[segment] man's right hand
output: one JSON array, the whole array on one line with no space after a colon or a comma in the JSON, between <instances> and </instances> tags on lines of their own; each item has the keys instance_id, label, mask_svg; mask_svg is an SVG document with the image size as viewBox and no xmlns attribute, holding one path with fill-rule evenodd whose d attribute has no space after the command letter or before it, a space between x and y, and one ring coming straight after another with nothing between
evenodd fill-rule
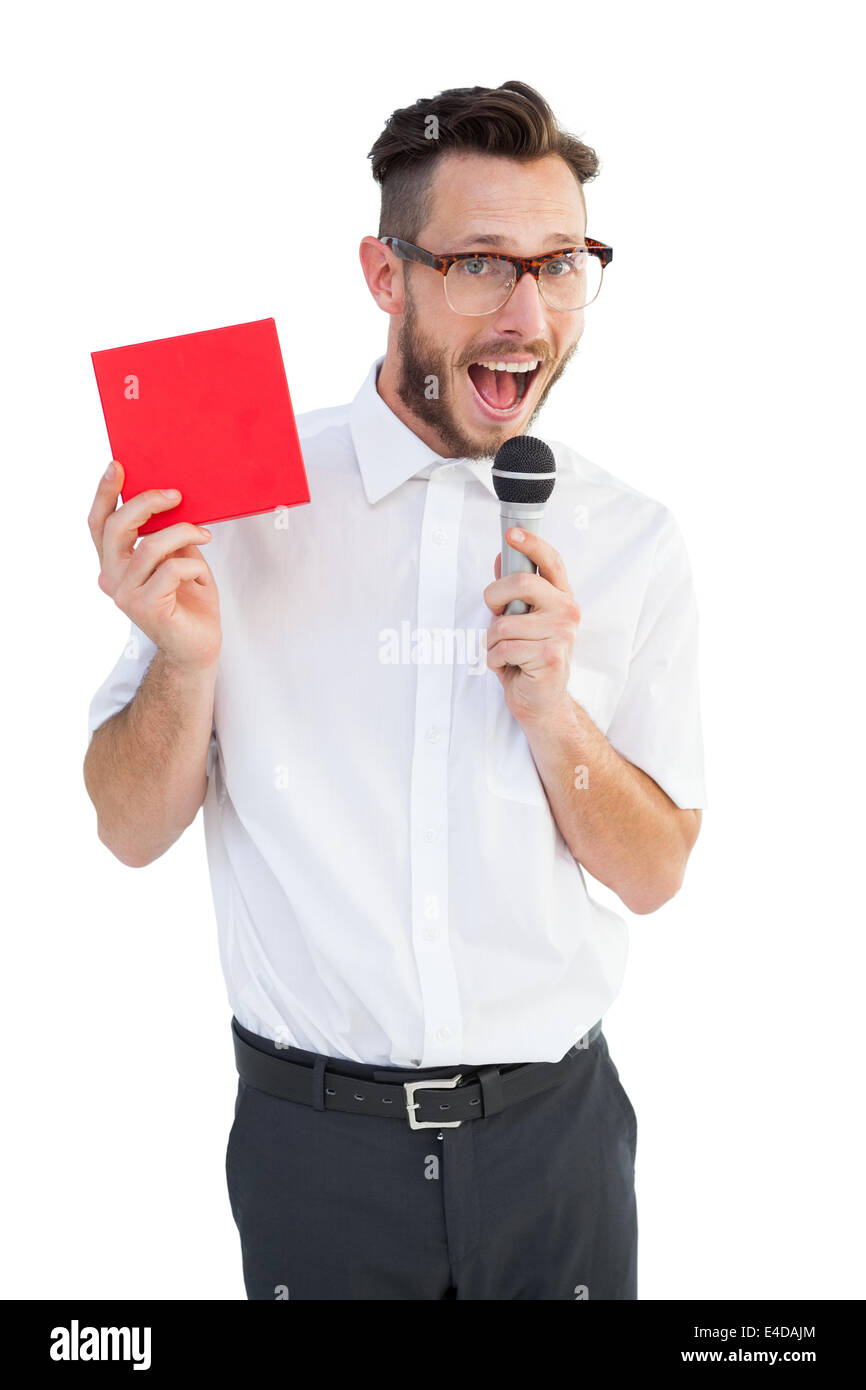
<instances>
[{"instance_id":1,"label":"man's right hand","mask_svg":"<svg viewBox=\"0 0 866 1390\"><path fill-rule=\"evenodd\" d=\"M157 489L142 492L116 508L123 478L123 467L114 460L112 475L101 479L87 520L100 562L99 586L154 643L170 661L187 668L204 669L213 666L218 658L222 639L217 584L198 546L210 540L210 533L193 523L178 523L138 539L138 530L153 514L178 505L180 493L169 496Z\"/></svg>"}]
</instances>

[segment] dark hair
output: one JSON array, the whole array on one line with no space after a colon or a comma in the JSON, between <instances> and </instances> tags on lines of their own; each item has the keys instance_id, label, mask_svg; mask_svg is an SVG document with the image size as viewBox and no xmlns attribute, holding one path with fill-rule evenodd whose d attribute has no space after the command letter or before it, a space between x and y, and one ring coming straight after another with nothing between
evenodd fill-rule
<instances>
[{"instance_id":1,"label":"dark hair","mask_svg":"<svg viewBox=\"0 0 866 1390\"><path fill-rule=\"evenodd\" d=\"M393 235L413 242L430 217L432 184L437 158L454 151L483 152L528 163L551 153L563 157L580 185L596 177L600 169L596 151L560 128L544 97L525 83L510 80L497 88L479 87L447 89L434 98L421 98L411 106L393 112L368 155L372 162L372 174L381 187L381 209L378 235Z\"/></svg>"}]
</instances>

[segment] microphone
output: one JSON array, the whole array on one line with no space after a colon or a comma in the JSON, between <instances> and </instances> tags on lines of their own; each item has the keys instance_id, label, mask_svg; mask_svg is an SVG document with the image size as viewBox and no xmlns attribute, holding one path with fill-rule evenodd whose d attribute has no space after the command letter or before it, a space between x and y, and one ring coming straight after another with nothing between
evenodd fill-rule
<instances>
[{"instance_id":1,"label":"microphone","mask_svg":"<svg viewBox=\"0 0 866 1390\"><path fill-rule=\"evenodd\" d=\"M518 572L537 572L537 567L526 555L507 544L505 533L511 526L526 524L529 530L538 533L546 504L552 493L556 476L556 464L553 452L545 442L532 436L520 435L506 440L495 455L492 468L493 486L500 501L501 523L501 577ZM508 614L528 612L530 605L518 598L508 603L504 611Z\"/></svg>"}]
</instances>

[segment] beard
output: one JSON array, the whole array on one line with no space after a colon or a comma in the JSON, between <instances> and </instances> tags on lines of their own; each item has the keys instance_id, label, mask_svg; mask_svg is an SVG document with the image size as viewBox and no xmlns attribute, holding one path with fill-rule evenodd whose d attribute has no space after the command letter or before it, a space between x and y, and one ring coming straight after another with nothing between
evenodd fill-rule
<instances>
[{"instance_id":1,"label":"beard","mask_svg":"<svg viewBox=\"0 0 866 1390\"><path fill-rule=\"evenodd\" d=\"M442 350L422 331L417 318L413 296L407 283L404 309L398 335L399 364L395 388L401 402L414 417L435 431L443 447L442 457L475 459L492 457L503 442L516 433L527 433L538 416L552 388L560 378L579 345L576 341L559 362L543 389L529 418L515 430L513 422L499 426L494 423L472 436L461 427L451 389L451 366ZM427 393L431 376L436 379L438 395L431 398ZM539 356L544 370L548 365L544 356L530 347L518 349ZM492 350L487 356L494 358L497 354Z\"/></svg>"}]
</instances>

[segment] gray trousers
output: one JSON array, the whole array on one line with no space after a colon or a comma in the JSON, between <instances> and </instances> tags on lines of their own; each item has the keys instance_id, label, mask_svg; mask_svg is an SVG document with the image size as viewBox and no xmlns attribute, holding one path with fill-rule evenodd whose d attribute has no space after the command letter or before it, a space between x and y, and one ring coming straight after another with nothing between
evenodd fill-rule
<instances>
[{"instance_id":1,"label":"gray trousers","mask_svg":"<svg viewBox=\"0 0 866 1390\"><path fill-rule=\"evenodd\" d=\"M634 1176L638 1121L601 1033L588 1047L570 1052L563 1081L541 1094L455 1128L416 1130L394 1120L322 1110L267 1094L238 1079L238 1094L226 1154L226 1178L232 1213L239 1232L247 1298L258 1300L635 1300L637 1296L637 1221ZM234 1023L243 1038L267 1052L312 1066L314 1054L269 1042ZM362 1077L389 1070L331 1059L330 1067ZM470 1066L453 1068L469 1076Z\"/></svg>"}]
</instances>

